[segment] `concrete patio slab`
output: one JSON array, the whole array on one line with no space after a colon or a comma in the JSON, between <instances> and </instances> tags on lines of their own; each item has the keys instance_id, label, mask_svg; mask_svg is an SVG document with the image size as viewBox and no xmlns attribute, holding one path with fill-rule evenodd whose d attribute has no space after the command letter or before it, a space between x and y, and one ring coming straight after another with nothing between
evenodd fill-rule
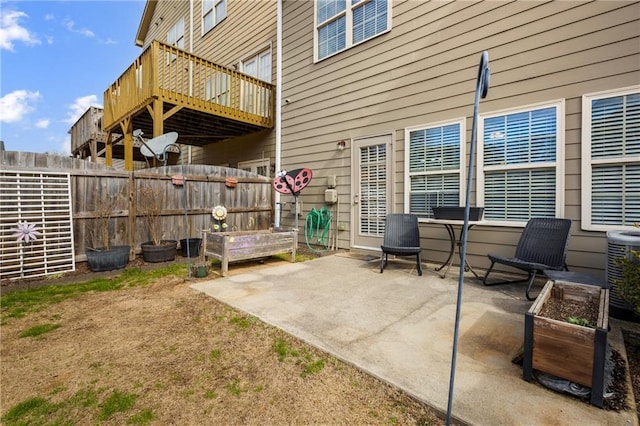
<instances>
[{"instance_id":1,"label":"concrete patio slab","mask_svg":"<svg viewBox=\"0 0 640 426\"><path fill-rule=\"evenodd\" d=\"M446 413L448 397L457 292L457 269L450 272L447 279L440 278L429 266L420 278L409 263L394 261L380 275L378 262L369 258L332 255L301 263L285 264L191 285L195 289L259 318L375 376L400 388L438 410ZM523 343L524 314L531 305L524 297L524 286L487 287L465 277L461 315L452 414L460 422L476 425L637 425L638 421L634 411L618 412L603 410L522 379L522 368L511 361Z\"/></svg>"}]
</instances>

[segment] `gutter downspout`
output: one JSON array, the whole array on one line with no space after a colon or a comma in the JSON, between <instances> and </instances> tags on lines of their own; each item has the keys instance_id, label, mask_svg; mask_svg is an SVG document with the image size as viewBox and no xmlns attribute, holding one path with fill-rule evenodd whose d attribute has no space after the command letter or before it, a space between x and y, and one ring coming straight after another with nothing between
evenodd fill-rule
<instances>
[{"instance_id":1,"label":"gutter downspout","mask_svg":"<svg viewBox=\"0 0 640 426\"><path fill-rule=\"evenodd\" d=\"M189 0L189 45L188 52L193 55L193 4L194 0ZM193 62L191 59L189 62L189 96L193 96ZM187 163L190 164L192 163L192 146L188 144L187 155ZM181 149L181 157L183 156L184 150ZM184 158L182 161L184 162Z\"/></svg>"},{"instance_id":2,"label":"gutter downspout","mask_svg":"<svg viewBox=\"0 0 640 426\"><path fill-rule=\"evenodd\" d=\"M282 142L281 127L282 71L282 0L277 0L277 9L276 13L277 23L277 37L276 42L277 46L276 55L276 82L275 127L275 169L277 174L281 169L281 146ZM275 219L274 224L275 228L280 228L280 222L281 208L280 199L280 193L275 191Z\"/></svg>"},{"instance_id":3,"label":"gutter downspout","mask_svg":"<svg viewBox=\"0 0 640 426\"><path fill-rule=\"evenodd\" d=\"M194 22L193 19L194 15L193 14L193 10L194 0L190 0L189 3L189 51L190 54L193 54L193 26ZM189 66L189 95L193 97L193 61L190 61Z\"/></svg>"},{"instance_id":4,"label":"gutter downspout","mask_svg":"<svg viewBox=\"0 0 640 426\"><path fill-rule=\"evenodd\" d=\"M193 19L194 15L193 12L193 8L194 0L190 0L189 12L190 16L190 22L189 29L190 27L189 47L189 53L193 53L193 26L194 22Z\"/></svg>"}]
</instances>

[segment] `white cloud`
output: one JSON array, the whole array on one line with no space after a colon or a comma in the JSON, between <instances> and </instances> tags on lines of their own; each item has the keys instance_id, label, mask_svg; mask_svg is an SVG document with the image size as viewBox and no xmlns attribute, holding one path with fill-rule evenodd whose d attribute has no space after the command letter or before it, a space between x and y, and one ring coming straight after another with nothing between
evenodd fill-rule
<instances>
[{"instance_id":1,"label":"white cloud","mask_svg":"<svg viewBox=\"0 0 640 426\"><path fill-rule=\"evenodd\" d=\"M53 14L49 13L48 12L45 16L45 20L48 21L54 20L55 18L55 16Z\"/></svg>"},{"instance_id":2,"label":"white cloud","mask_svg":"<svg viewBox=\"0 0 640 426\"><path fill-rule=\"evenodd\" d=\"M70 136L65 136L64 140L60 146L60 153L64 155L70 155L71 153L71 143Z\"/></svg>"},{"instance_id":3,"label":"white cloud","mask_svg":"<svg viewBox=\"0 0 640 426\"><path fill-rule=\"evenodd\" d=\"M118 43L118 42L110 38L107 38L104 42L104 44L109 45L119 44Z\"/></svg>"},{"instance_id":4,"label":"white cloud","mask_svg":"<svg viewBox=\"0 0 640 426\"><path fill-rule=\"evenodd\" d=\"M37 128L44 129L48 128L50 121L49 119L39 119L41 120L37 120L35 124Z\"/></svg>"},{"instance_id":5,"label":"white cloud","mask_svg":"<svg viewBox=\"0 0 640 426\"><path fill-rule=\"evenodd\" d=\"M77 33L83 35L87 37L94 37L95 35L92 31L87 28L75 28L75 23L74 21L67 18L63 22L63 26L68 30L71 32Z\"/></svg>"},{"instance_id":6,"label":"white cloud","mask_svg":"<svg viewBox=\"0 0 640 426\"><path fill-rule=\"evenodd\" d=\"M0 98L0 122L12 123L20 121L27 114L33 110L32 104L36 102L40 98L40 94L38 91L34 92L23 90L17 90Z\"/></svg>"},{"instance_id":7,"label":"white cloud","mask_svg":"<svg viewBox=\"0 0 640 426\"><path fill-rule=\"evenodd\" d=\"M11 51L14 51L14 42L21 42L27 45L33 45L40 44L40 41L26 28L20 25L19 19L29 17L23 12L11 10L7 11L0 11L0 49Z\"/></svg>"},{"instance_id":8,"label":"white cloud","mask_svg":"<svg viewBox=\"0 0 640 426\"><path fill-rule=\"evenodd\" d=\"M54 39L53 36L46 36L46 41L48 45L52 45L54 43Z\"/></svg>"},{"instance_id":9,"label":"white cloud","mask_svg":"<svg viewBox=\"0 0 640 426\"><path fill-rule=\"evenodd\" d=\"M67 119L64 120L65 123L72 125L83 115L90 106L97 106L101 108L101 104L98 103L98 99L96 95L90 95L78 98L69 106L69 110L67 113Z\"/></svg>"},{"instance_id":10,"label":"white cloud","mask_svg":"<svg viewBox=\"0 0 640 426\"><path fill-rule=\"evenodd\" d=\"M70 135L51 135L46 138L47 146L46 153L65 156L71 155L71 148Z\"/></svg>"}]
</instances>

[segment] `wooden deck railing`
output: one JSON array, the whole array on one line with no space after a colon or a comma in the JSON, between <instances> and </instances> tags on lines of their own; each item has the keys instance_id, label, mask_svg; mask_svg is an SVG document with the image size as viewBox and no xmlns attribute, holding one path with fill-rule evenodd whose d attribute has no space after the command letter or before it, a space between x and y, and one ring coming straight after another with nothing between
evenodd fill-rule
<instances>
[{"instance_id":1,"label":"wooden deck railing","mask_svg":"<svg viewBox=\"0 0 640 426\"><path fill-rule=\"evenodd\" d=\"M104 93L104 105L103 130L110 130L126 117L137 112L156 99L176 105L268 128L272 127L274 122L274 106L275 94L274 85L214 63L158 41L154 41Z\"/></svg>"}]
</instances>

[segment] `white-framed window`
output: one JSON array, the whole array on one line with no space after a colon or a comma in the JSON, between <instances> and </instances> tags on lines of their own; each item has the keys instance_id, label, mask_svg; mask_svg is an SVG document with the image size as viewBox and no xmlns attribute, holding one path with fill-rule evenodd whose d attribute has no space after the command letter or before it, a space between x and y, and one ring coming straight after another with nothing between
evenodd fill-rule
<instances>
[{"instance_id":1,"label":"white-framed window","mask_svg":"<svg viewBox=\"0 0 640 426\"><path fill-rule=\"evenodd\" d=\"M315 0L314 60L318 61L351 47L389 31L391 27L391 0Z\"/></svg>"},{"instance_id":2,"label":"white-framed window","mask_svg":"<svg viewBox=\"0 0 640 426\"><path fill-rule=\"evenodd\" d=\"M270 90L256 85L252 83L244 83L242 86L242 110L259 115L267 115L270 108L271 99L270 98ZM272 79L272 59L271 48L240 62L242 72L266 82L271 83Z\"/></svg>"},{"instance_id":3,"label":"white-framed window","mask_svg":"<svg viewBox=\"0 0 640 426\"><path fill-rule=\"evenodd\" d=\"M464 135L465 131L465 120L462 118L454 121L433 124L405 129L405 212L413 213L423 217L433 218L432 207L445 206L460 206L464 204L465 183L464 179L465 149Z\"/></svg>"},{"instance_id":4,"label":"white-framed window","mask_svg":"<svg viewBox=\"0 0 640 426\"><path fill-rule=\"evenodd\" d=\"M264 176L269 177L270 160L267 158L263 158L265 159L251 160L242 162L238 162L237 168L245 171L255 173Z\"/></svg>"},{"instance_id":5,"label":"white-framed window","mask_svg":"<svg viewBox=\"0 0 640 426\"><path fill-rule=\"evenodd\" d=\"M629 227L636 223L640 223L640 86L582 95L582 228L588 230L605 230Z\"/></svg>"},{"instance_id":6,"label":"white-framed window","mask_svg":"<svg viewBox=\"0 0 640 426\"><path fill-rule=\"evenodd\" d=\"M271 50L270 48L241 62L241 68L244 73L260 79L271 84L272 80L272 69Z\"/></svg>"},{"instance_id":7,"label":"white-framed window","mask_svg":"<svg viewBox=\"0 0 640 426\"><path fill-rule=\"evenodd\" d=\"M480 115L478 130L478 154L477 195L478 205L484 206L484 219L499 225L524 225L532 217L564 217L564 179L563 174L564 152L564 100Z\"/></svg>"},{"instance_id":8,"label":"white-framed window","mask_svg":"<svg viewBox=\"0 0 640 426\"><path fill-rule=\"evenodd\" d=\"M209 31L219 23L226 17L227 0L203 0L202 5L202 35L206 34Z\"/></svg>"},{"instance_id":9,"label":"white-framed window","mask_svg":"<svg viewBox=\"0 0 640 426\"><path fill-rule=\"evenodd\" d=\"M172 28L168 31L167 36L167 43L168 45L182 49L184 49L185 43L185 31L184 18L180 18ZM177 58L175 54L169 54L167 60L168 64L169 63Z\"/></svg>"}]
</instances>

